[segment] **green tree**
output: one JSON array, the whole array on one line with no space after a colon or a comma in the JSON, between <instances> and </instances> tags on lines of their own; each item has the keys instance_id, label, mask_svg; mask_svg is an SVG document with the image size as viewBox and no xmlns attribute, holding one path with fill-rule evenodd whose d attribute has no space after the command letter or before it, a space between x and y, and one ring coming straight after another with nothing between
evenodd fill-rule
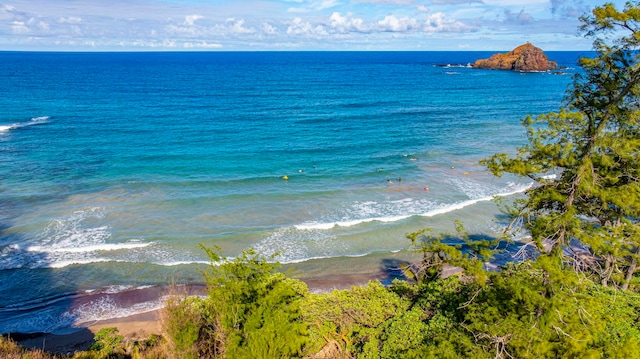
<instances>
[{"instance_id":1,"label":"green tree","mask_svg":"<svg viewBox=\"0 0 640 359\"><path fill-rule=\"evenodd\" d=\"M456 235L444 234L434 235L431 229L427 228L408 234L407 238L411 239L413 249L423 255L419 263L402 267L405 276L419 283L423 283L443 277L444 272L447 267L459 267L465 271L465 275L474 277L477 282L484 283L487 278L483 263L492 259L497 250L500 239L472 239L460 221L455 221Z\"/></svg>"},{"instance_id":2,"label":"green tree","mask_svg":"<svg viewBox=\"0 0 640 359\"><path fill-rule=\"evenodd\" d=\"M284 274L277 272L279 264L270 262L252 249L246 250L233 260L222 257L218 248L210 248L202 247L207 253L212 263L204 274L208 286L209 294L208 303L211 315L208 320L218 332L213 338L223 338L223 342L214 354L221 357L232 358L284 358L301 357L307 342L307 324L302 320L301 303L308 291L306 285L299 281L286 278Z\"/></svg>"},{"instance_id":3,"label":"green tree","mask_svg":"<svg viewBox=\"0 0 640 359\"><path fill-rule=\"evenodd\" d=\"M640 57L637 52L640 48L640 2L629 2L621 12L611 4L596 7L591 14L582 17L581 32L594 40L595 58L580 58L580 65L584 71L576 76L560 111L523 119L522 123L526 127L528 143L520 148L512 158L506 154L496 154L482 162L495 174L511 173L531 178L538 184L526 192L528 197L518 202L518 215L525 218L525 224L540 249L548 255L563 256L567 249L572 250L571 241L577 240L587 245L592 255L585 259L576 254L572 255L576 268L586 268L598 274L603 285L615 283L627 288L636 269L640 242L640 122Z\"/></svg>"}]
</instances>

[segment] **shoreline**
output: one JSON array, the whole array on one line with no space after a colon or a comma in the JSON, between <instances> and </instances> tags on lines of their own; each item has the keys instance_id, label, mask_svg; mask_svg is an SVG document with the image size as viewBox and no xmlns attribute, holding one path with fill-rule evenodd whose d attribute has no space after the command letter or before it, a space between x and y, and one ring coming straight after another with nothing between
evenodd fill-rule
<instances>
[{"instance_id":1,"label":"shoreline","mask_svg":"<svg viewBox=\"0 0 640 359\"><path fill-rule=\"evenodd\" d=\"M127 340L135 340L146 339L153 334L162 335L162 330L160 313L162 308L121 317L99 320L89 323L82 323L75 327L62 328L51 333L14 333L2 334L21 346L27 348L43 350L50 353L66 355L79 351L87 350L93 342L95 334L105 328L114 327L118 329L118 334L123 336ZM320 293L348 289L354 286L363 285L373 280L378 280L384 284L388 284L396 278L402 279L400 270L390 270L366 274L346 274L338 276L321 276L310 278L298 279L307 284L310 293ZM191 295L206 294L206 288L199 286L187 286L186 294ZM158 287L156 293L169 292L169 287Z\"/></svg>"},{"instance_id":2,"label":"shoreline","mask_svg":"<svg viewBox=\"0 0 640 359\"><path fill-rule=\"evenodd\" d=\"M19 345L26 348L37 349L43 350L50 353L67 355L79 351L84 351L88 349L93 342L95 334L105 328L114 327L118 329L118 334L123 336L128 340L134 340L145 339L154 334L160 335L162 331L160 319L160 308L153 311L131 315L126 317L109 319L100 321L85 327L69 328L69 332L60 334L52 333L12 333L4 335L14 341Z\"/></svg>"},{"instance_id":3,"label":"shoreline","mask_svg":"<svg viewBox=\"0 0 640 359\"><path fill-rule=\"evenodd\" d=\"M109 318L79 323L65 328L60 328L50 333L26 333L16 332L1 335L10 338L22 347L43 350L51 353L67 355L79 351L87 350L92 343L96 333L105 328L114 327L118 329L118 334L131 341L146 339L153 334L162 335L161 318L162 306L120 317ZM364 264L372 258L353 258L349 264L351 269L333 264L332 269L341 271L340 273L324 274L327 267L319 268L308 267L297 273L302 275L287 275L291 278L302 281L307 285L309 292L314 294L349 289L355 286L361 286L375 280L379 281L386 286L392 283L394 279L409 280L403 275L400 265L414 263L420 259L418 254L396 253L389 257L385 254L386 262L381 266L374 268ZM136 302L145 301L152 301L163 302L167 295L207 295L206 286L201 284L188 284L174 286L168 285L140 288L133 290L117 293L106 293L107 296L123 296L118 302L135 306ZM443 273L444 277L459 273L461 268L448 266ZM296 265L291 266L285 265L282 269L286 272L295 269ZM79 302L85 302L86 298ZM378 263L375 257L374 262Z\"/></svg>"}]
</instances>

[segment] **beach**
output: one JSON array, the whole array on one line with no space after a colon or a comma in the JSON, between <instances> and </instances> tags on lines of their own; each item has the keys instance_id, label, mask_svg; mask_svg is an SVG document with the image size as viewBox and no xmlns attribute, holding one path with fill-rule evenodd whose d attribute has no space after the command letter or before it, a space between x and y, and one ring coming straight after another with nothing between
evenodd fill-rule
<instances>
[{"instance_id":1,"label":"beach","mask_svg":"<svg viewBox=\"0 0 640 359\"><path fill-rule=\"evenodd\" d=\"M12 85L0 89L0 182L0 333L64 333L69 328L88 328L97 323L159 310L170 285L205 286L201 271L211 263L202 247L217 247L231 260L250 248L282 264L287 275L308 282L311 292L365 283L370 277L392 280L386 273L412 260L411 242L405 235L429 227L436 233L453 233L458 220L474 238L496 238L509 222L494 201L515 199L533 185L530 178L494 177L479 161L497 152L512 152L527 139L519 120L528 115L557 110L580 53L559 51L548 56L567 68L562 74L503 72L473 69L465 65L492 53L485 52L292 52L256 53L54 53L0 52L0 78L12 78Z\"/></svg>"},{"instance_id":2,"label":"beach","mask_svg":"<svg viewBox=\"0 0 640 359\"><path fill-rule=\"evenodd\" d=\"M160 335L162 334L159 309L150 312L132 315L127 317L107 320L97 322L85 328L75 328L68 333L54 334L52 333L12 334L8 336L25 348L41 349L50 353L66 354L80 351L87 350L93 342L94 337L101 329L114 327L118 329L118 333L123 336L128 341L147 339L153 334Z\"/></svg>"},{"instance_id":3,"label":"beach","mask_svg":"<svg viewBox=\"0 0 640 359\"><path fill-rule=\"evenodd\" d=\"M151 335L163 335L161 308L150 311L117 318L101 320L74 327L64 328L54 333L13 333L8 336L24 348L41 349L48 352L60 354L68 354L88 349L93 342L95 334L106 328L116 328L119 335L123 336L125 341L147 340ZM309 288L310 292L317 293L335 290L349 289L353 286L363 285L372 280L378 280L384 283L389 283L394 279L403 277L396 269L385 272L347 275L339 277L324 277L312 278L305 281ZM188 290L188 295L206 295L205 289L201 287L193 287ZM175 289L165 288L155 293L166 293ZM185 292L180 292L176 295L182 296Z\"/></svg>"}]
</instances>

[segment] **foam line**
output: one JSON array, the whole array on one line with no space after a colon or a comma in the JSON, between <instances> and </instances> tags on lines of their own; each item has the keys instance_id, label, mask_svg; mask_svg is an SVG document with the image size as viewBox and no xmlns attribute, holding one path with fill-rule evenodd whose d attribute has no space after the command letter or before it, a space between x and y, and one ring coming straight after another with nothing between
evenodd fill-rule
<instances>
[{"instance_id":1,"label":"foam line","mask_svg":"<svg viewBox=\"0 0 640 359\"><path fill-rule=\"evenodd\" d=\"M110 244L102 244L78 247L58 248L50 248L43 246L29 246L26 250L30 252L58 253L84 253L100 251L112 251L124 249L128 249L143 248L153 244L152 242L148 243L132 243Z\"/></svg>"},{"instance_id":2,"label":"foam line","mask_svg":"<svg viewBox=\"0 0 640 359\"><path fill-rule=\"evenodd\" d=\"M116 260L103 258L96 258L84 260L80 259L76 260L72 260L55 262L49 264L45 267L58 269L77 264L90 264L94 263L115 262L119 262L123 263L127 261L120 260Z\"/></svg>"},{"instance_id":3,"label":"foam line","mask_svg":"<svg viewBox=\"0 0 640 359\"><path fill-rule=\"evenodd\" d=\"M402 215L398 216L377 217L346 221L342 221L323 223L306 223L293 226L299 230L324 230L331 229L337 226L342 227L350 227L364 223L376 221L379 222L394 222L406 219L411 217L411 215ZM501 193L495 195L483 197L478 199L474 199L456 203L439 208L418 215L424 217L430 217L455 211L480 202L490 201L495 197L504 197L524 192L533 186L533 182L525 187L509 192Z\"/></svg>"},{"instance_id":4,"label":"foam line","mask_svg":"<svg viewBox=\"0 0 640 359\"><path fill-rule=\"evenodd\" d=\"M355 258L364 257L373 253L375 252L371 252L369 253L358 254L350 255L328 256L317 256L298 259L284 260L280 260L276 256L276 259L279 263L284 264L294 264L301 263L314 260L328 259L337 258Z\"/></svg>"}]
</instances>

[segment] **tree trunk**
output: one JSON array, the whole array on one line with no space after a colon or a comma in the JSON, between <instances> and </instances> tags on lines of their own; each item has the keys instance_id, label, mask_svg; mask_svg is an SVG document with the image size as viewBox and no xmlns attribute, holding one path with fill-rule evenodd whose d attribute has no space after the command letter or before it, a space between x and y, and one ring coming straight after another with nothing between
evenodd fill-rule
<instances>
[{"instance_id":1,"label":"tree trunk","mask_svg":"<svg viewBox=\"0 0 640 359\"><path fill-rule=\"evenodd\" d=\"M634 256L627 270L624 283L623 282L622 289L626 291L629 287L630 282L636 269L637 264L637 260ZM637 250L636 248L636 252L637 254Z\"/></svg>"},{"instance_id":2,"label":"tree trunk","mask_svg":"<svg viewBox=\"0 0 640 359\"><path fill-rule=\"evenodd\" d=\"M605 267L601 275L601 283L604 287L608 286L608 280L610 276L612 269L612 256L610 255L606 255L605 258Z\"/></svg>"}]
</instances>

